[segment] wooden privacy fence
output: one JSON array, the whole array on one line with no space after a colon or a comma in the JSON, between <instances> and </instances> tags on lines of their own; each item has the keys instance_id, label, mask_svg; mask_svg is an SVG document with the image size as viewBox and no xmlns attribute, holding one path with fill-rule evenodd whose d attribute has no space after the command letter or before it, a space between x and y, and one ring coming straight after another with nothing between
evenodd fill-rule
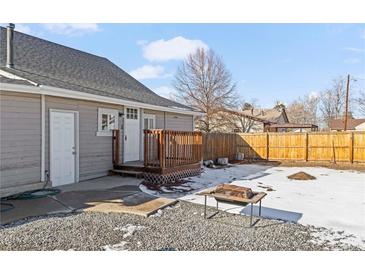
<instances>
[{"instance_id":1,"label":"wooden privacy fence","mask_svg":"<svg viewBox=\"0 0 365 274\"><path fill-rule=\"evenodd\" d=\"M221 157L227 157L231 160L235 159L238 152L244 153L245 159L256 160L260 159L269 160L311 161L350 162L365 162L365 132L311 132L307 133L228 133L209 133L203 135L203 160L214 159Z\"/></svg>"},{"instance_id":2,"label":"wooden privacy fence","mask_svg":"<svg viewBox=\"0 0 365 274\"><path fill-rule=\"evenodd\" d=\"M144 130L144 165L147 167L169 168L198 163L201 161L202 155L202 134L199 132L190 132L166 130Z\"/></svg>"}]
</instances>

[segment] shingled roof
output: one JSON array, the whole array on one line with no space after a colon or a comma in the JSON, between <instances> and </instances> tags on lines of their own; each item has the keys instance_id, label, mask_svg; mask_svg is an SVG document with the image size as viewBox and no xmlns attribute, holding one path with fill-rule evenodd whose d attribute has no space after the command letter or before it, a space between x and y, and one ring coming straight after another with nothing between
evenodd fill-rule
<instances>
[{"instance_id":1,"label":"shingled roof","mask_svg":"<svg viewBox=\"0 0 365 274\"><path fill-rule=\"evenodd\" d=\"M38 84L88 93L98 95L144 103L160 106L190 110L192 109L184 105L162 97L156 94L106 58L84 52L19 32L14 31L14 68L6 68L6 28L0 27L0 69L31 81ZM11 81L2 77L0 81Z\"/></svg>"},{"instance_id":2,"label":"shingled roof","mask_svg":"<svg viewBox=\"0 0 365 274\"><path fill-rule=\"evenodd\" d=\"M345 123L343 118L341 119L334 119L330 120L330 125L329 125L331 130L344 130L344 125ZM350 130L355 130L357 126L358 126L363 123L365 123L365 119L355 119L349 118L347 122L347 129Z\"/></svg>"},{"instance_id":3,"label":"shingled roof","mask_svg":"<svg viewBox=\"0 0 365 274\"><path fill-rule=\"evenodd\" d=\"M279 119L282 114L284 114L284 119L286 119L288 123L289 122L286 114L285 109L278 108L266 109L257 109L253 108L255 109L247 109L242 111L242 113L246 115L255 117L272 123L276 123L279 122Z\"/></svg>"}]
</instances>

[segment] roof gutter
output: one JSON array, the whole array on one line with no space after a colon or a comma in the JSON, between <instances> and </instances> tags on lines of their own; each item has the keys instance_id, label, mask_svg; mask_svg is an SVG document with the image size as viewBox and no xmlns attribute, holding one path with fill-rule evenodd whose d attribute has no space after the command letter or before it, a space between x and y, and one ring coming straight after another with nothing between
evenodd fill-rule
<instances>
[{"instance_id":1,"label":"roof gutter","mask_svg":"<svg viewBox=\"0 0 365 274\"><path fill-rule=\"evenodd\" d=\"M28 93L38 94L52 96L84 100L92 101L101 102L120 105L155 110L183 114L187 115L200 116L204 115L204 113L196 111L189 110L170 107L158 106L150 104L138 102L98 95L91 94L83 92L76 91L44 85L36 86L30 86L15 84L5 83L1 83L1 91L10 91Z\"/></svg>"}]
</instances>

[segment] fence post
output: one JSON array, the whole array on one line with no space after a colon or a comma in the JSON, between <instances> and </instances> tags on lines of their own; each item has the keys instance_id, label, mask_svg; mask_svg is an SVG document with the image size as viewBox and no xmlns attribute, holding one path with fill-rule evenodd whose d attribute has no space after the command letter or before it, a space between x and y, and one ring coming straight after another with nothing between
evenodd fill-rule
<instances>
[{"instance_id":1,"label":"fence post","mask_svg":"<svg viewBox=\"0 0 365 274\"><path fill-rule=\"evenodd\" d=\"M266 160L269 161L269 134L270 133L266 132Z\"/></svg>"},{"instance_id":2,"label":"fence post","mask_svg":"<svg viewBox=\"0 0 365 274\"><path fill-rule=\"evenodd\" d=\"M308 159L308 132L306 132L305 135L305 160L307 163Z\"/></svg>"},{"instance_id":3,"label":"fence post","mask_svg":"<svg viewBox=\"0 0 365 274\"><path fill-rule=\"evenodd\" d=\"M353 159L354 143L354 132L351 132L350 135L350 140L349 151L350 163L353 163Z\"/></svg>"},{"instance_id":4,"label":"fence post","mask_svg":"<svg viewBox=\"0 0 365 274\"><path fill-rule=\"evenodd\" d=\"M331 141L331 143L332 147L331 145L332 153L332 162L335 163L336 163L336 154L334 142L334 134L332 133L330 133Z\"/></svg>"}]
</instances>

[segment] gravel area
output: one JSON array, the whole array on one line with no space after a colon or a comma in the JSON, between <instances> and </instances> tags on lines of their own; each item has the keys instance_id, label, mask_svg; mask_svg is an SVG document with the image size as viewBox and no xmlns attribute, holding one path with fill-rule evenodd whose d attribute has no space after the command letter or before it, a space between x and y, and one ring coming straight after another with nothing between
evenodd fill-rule
<instances>
[{"instance_id":1,"label":"gravel area","mask_svg":"<svg viewBox=\"0 0 365 274\"><path fill-rule=\"evenodd\" d=\"M185 202L180 202L174 206L167 208L147 218L128 214L106 213L90 213L82 212L71 214L31 218L13 223L0 228L0 250L359 250L359 248L338 242L318 240L316 233L323 232L323 228L317 228L273 220L260 220L254 228L248 228L249 222L249 217L239 215L220 212L211 219L207 220L203 219L203 206ZM211 214L213 209L208 209Z\"/></svg>"}]
</instances>

